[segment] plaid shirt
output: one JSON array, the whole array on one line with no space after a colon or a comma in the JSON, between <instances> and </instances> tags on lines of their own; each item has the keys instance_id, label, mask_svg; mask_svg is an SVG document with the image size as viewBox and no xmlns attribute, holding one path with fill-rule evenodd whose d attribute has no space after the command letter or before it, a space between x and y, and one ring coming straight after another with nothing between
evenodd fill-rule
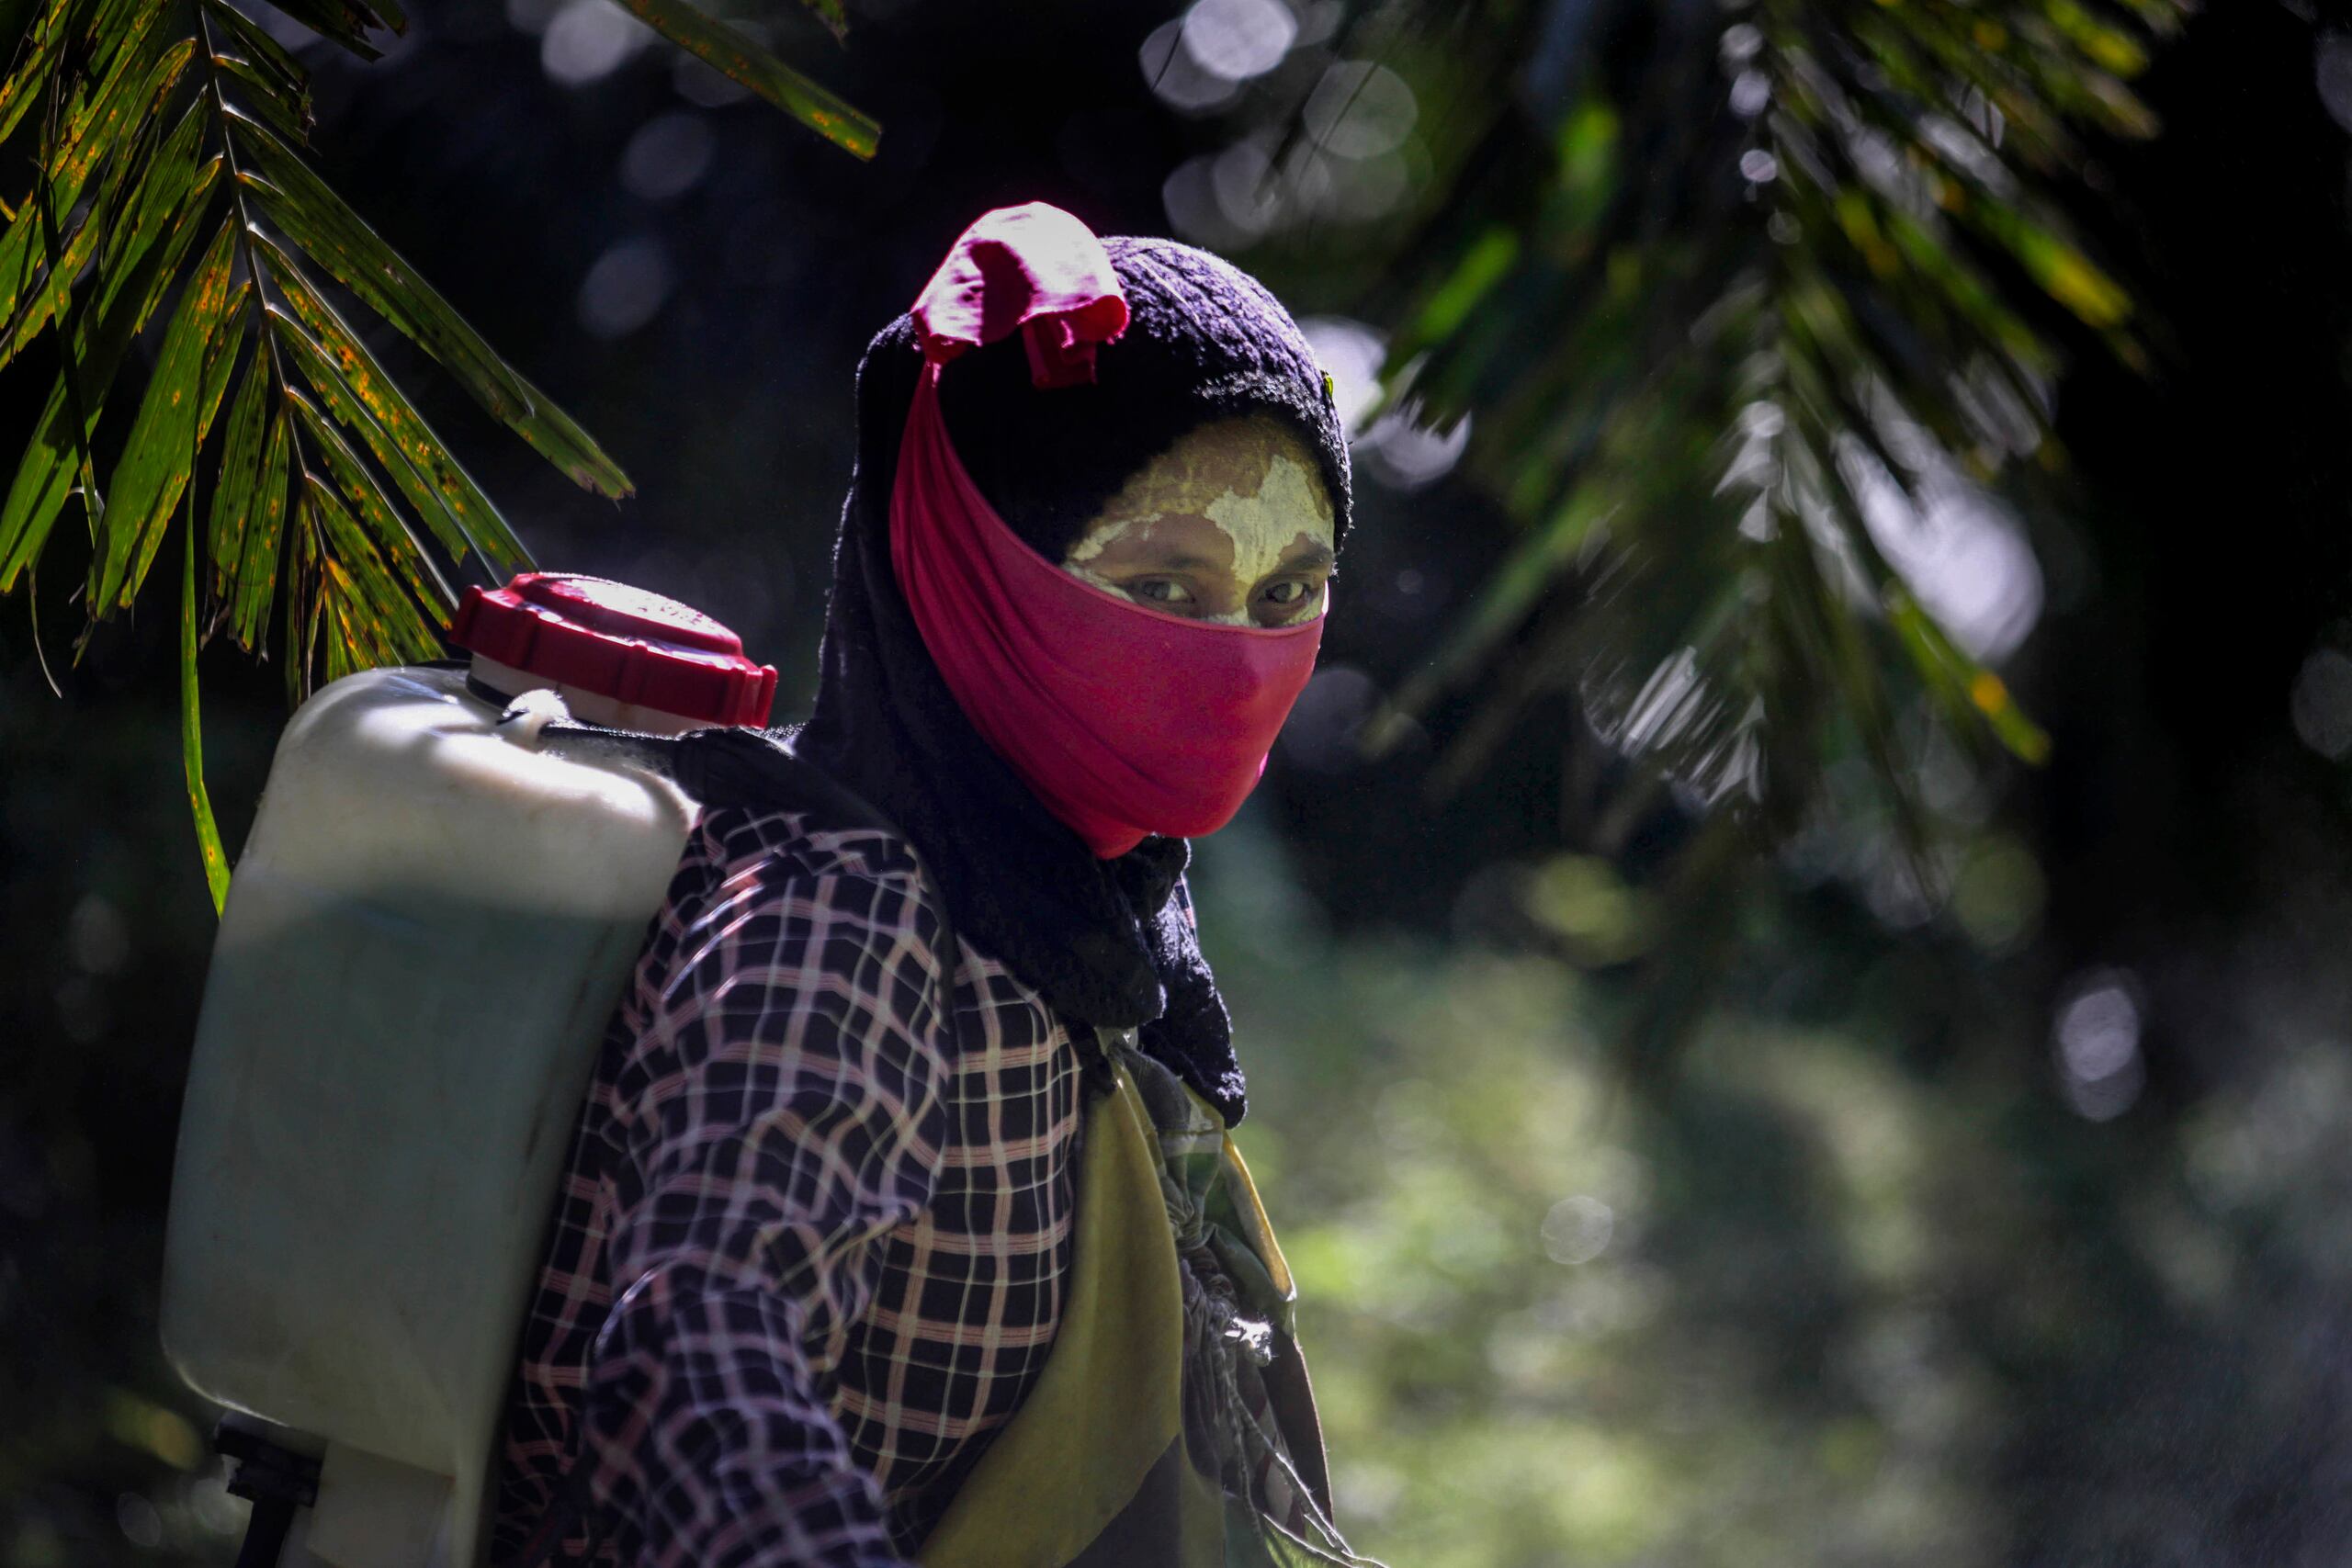
<instances>
[{"instance_id":1,"label":"plaid shirt","mask_svg":"<svg viewBox=\"0 0 2352 1568\"><path fill-rule=\"evenodd\" d=\"M594 1560L686 1566L897 1563L921 1541L994 1429L1012 1418L1043 1366L1060 1320L1073 1229L1082 1069L1068 1031L1032 988L967 945L953 980L960 1047L941 1020L940 920L904 842L873 830L804 830L800 813L718 810L699 822L605 1042L573 1145L540 1284L525 1326L498 1495L497 1558L514 1555L562 1494L576 1452L587 1466L591 1524L608 1533Z\"/></svg>"}]
</instances>

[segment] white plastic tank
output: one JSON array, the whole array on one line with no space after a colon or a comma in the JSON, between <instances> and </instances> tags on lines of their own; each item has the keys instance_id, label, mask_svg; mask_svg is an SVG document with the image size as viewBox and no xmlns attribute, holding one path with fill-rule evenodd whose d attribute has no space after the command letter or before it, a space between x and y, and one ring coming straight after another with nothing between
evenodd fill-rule
<instances>
[{"instance_id":1,"label":"white plastic tank","mask_svg":"<svg viewBox=\"0 0 2352 1568\"><path fill-rule=\"evenodd\" d=\"M563 759L537 749L537 718L551 711L617 728L666 732L765 720L775 681L723 626L675 603L598 579L527 573L496 592L470 590L452 632L472 666L379 669L332 682L289 720L232 881L212 955L182 1111L167 1236L161 1325L167 1355L193 1389L272 1426L285 1446L325 1453L318 1502L287 1556L353 1568L475 1568L502 1406L582 1094L605 1028L679 859L694 807L671 783L637 769ZM552 691L524 703L537 716L501 723L514 698Z\"/></svg>"}]
</instances>

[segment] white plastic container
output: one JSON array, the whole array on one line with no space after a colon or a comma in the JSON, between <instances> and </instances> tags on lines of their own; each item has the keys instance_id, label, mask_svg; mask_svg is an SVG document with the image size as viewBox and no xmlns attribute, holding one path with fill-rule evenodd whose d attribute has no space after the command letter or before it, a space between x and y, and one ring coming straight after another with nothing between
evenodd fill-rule
<instances>
[{"instance_id":1,"label":"white plastic container","mask_svg":"<svg viewBox=\"0 0 2352 1568\"><path fill-rule=\"evenodd\" d=\"M529 721L500 724L503 704L469 688L468 670L381 669L334 682L300 709L285 731L217 936L185 1098L171 1203L161 1321L167 1355L195 1390L278 1427L288 1447L325 1447L319 1500L306 1523L307 1551L341 1568L475 1568L499 1420L560 1172L601 1035L677 863L694 808L671 784L644 773L540 753ZM775 675L743 659L732 635L678 605L593 580L528 575L495 595L471 594L456 634L477 650L472 675L504 697L552 687L582 719L666 731L764 717Z\"/></svg>"}]
</instances>

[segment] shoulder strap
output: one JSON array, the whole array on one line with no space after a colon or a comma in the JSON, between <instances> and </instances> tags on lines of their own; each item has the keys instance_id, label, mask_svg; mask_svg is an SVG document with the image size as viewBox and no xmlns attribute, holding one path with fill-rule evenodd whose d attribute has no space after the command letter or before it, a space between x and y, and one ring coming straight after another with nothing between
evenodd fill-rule
<instances>
[{"instance_id":1,"label":"shoulder strap","mask_svg":"<svg viewBox=\"0 0 2352 1568\"><path fill-rule=\"evenodd\" d=\"M804 809L824 825L877 830L901 841L916 863L919 885L931 888L939 925L943 990L937 1003L958 1055L962 1043L953 998L961 950L943 887L932 877L913 840L867 800L790 750L776 732L745 728L713 728L669 736L616 729L573 722L546 724L537 736L540 750L584 761L626 762L671 780L699 803L709 807Z\"/></svg>"},{"instance_id":2,"label":"shoulder strap","mask_svg":"<svg viewBox=\"0 0 2352 1568\"><path fill-rule=\"evenodd\" d=\"M742 728L714 728L668 735L617 729L575 722L555 722L545 725L538 733L539 750L585 762L623 762L668 778L705 806L753 808L786 807L808 809L831 825L878 829L903 840L906 836L876 807L791 751L775 732Z\"/></svg>"}]
</instances>

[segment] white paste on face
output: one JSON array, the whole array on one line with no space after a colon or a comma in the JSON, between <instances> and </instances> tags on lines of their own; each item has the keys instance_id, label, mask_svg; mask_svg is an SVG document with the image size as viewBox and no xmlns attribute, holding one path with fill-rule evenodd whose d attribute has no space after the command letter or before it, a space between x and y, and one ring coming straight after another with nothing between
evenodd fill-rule
<instances>
[{"instance_id":1,"label":"white paste on face","mask_svg":"<svg viewBox=\"0 0 2352 1568\"><path fill-rule=\"evenodd\" d=\"M1298 437L1267 419L1223 421L1197 428L1129 479L1066 558L1063 570L1094 585L1149 604L1133 590L1138 580L1164 571L1194 595L1190 607L1170 605L1204 621L1235 625L1265 624L1252 610L1252 597L1271 578L1297 575L1303 549L1329 551L1334 540L1332 504L1321 477ZM1311 615L1323 613L1319 591ZM1308 573L1318 585L1324 572Z\"/></svg>"}]
</instances>

